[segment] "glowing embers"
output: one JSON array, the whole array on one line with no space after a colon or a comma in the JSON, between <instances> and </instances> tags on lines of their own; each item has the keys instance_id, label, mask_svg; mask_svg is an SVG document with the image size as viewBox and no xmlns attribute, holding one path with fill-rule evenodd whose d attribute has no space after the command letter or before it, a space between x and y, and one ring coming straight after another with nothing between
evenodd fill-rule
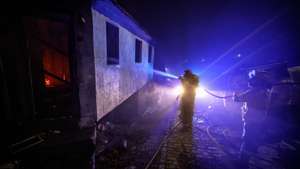
<instances>
[{"instance_id":1,"label":"glowing embers","mask_svg":"<svg viewBox=\"0 0 300 169\"><path fill-rule=\"evenodd\" d=\"M49 75L48 76L45 72L44 77L44 83L45 87L49 88L50 87L54 87L63 86L67 83L64 82L70 82L65 79L60 78L55 76L56 77Z\"/></svg>"},{"instance_id":2,"label":"glowing embers","mask_svg":"<svg viewBox=\"0 0 300 169\"><path fill-rule=\"evenodd\" d=\"M45 77L45 82L44 80L45 83L46 88L47 87L51 87L51 82L49 78Z\"/></svg>"},{"instance_id":3,"label":"glowing embers","mask_svg":"<svg viewBox=\"0 0 300 169\"><path fill-rule=\"evenodd\" d=\"M43 63L44 77L44 81L45 87L52 87L61 86L65 84L66 82L70 82L69 60L68 56L65 55L47 46L43 46Z\"/></svg>"}]
</instances>

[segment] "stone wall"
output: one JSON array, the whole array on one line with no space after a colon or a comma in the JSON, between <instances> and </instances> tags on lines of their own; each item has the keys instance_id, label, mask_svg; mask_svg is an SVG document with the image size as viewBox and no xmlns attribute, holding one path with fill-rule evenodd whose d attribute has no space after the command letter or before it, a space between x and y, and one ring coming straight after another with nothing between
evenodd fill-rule
<instances>
[{"instance_id":1,"label":"stone wall","mask_svg":"<svg viewBox=\"0 0 300 169\"><path fill-rule=\"evenodd\" d=\"M128 98L146 84L148 80L152 78L152 72L153 64L148 62L148 50L149 44L126 29L122 27L117 23L111 20L92 8L93 32L93 38L95 62L96 99L97 115L97 120L98 120L114 109L117 106ZM119 28L119 56L120 60L118 65L107 65L106 42L106 22L112 23ZM142 63L135 63L135 39L137 38L143 42L142 49Z\"/></svg>"}]
</instances>

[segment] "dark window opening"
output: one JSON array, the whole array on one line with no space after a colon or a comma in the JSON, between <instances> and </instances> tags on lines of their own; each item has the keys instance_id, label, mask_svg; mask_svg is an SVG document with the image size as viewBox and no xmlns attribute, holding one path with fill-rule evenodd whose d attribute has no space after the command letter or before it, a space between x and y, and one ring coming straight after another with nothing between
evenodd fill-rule
<instances>
[{"instance_id":1,"label":"dark window opening","mask_svg":"<svg viewBox=\"0 0 300 169\"><path fill-rule=\"evenodd\" d=\"M153 48L150 44L149 46L148 51L148 63L152 63L152 59L153 55L152 52L153 54Z\"/></svg>"},{"instance_id":2,"label":"dark window opening","mask_svg":"<svg viewBox=\"0 0 300 169\"><path fill-rule=\"evenodd\" d=\"M44 18L24 17L24 23L27 39L27 45L31 62L32 81L34 93L36 109L38 113L37 117L54 117L74 115L73 107L74 95L71 83L71 73L69 45L69 24L62 22Z\"/></svg>"},{"instance_id":3,"label":"dark window opening","mask_svg":"<svg viewBox=\"0 0 300 169\"><path fill-rule=\"evenodd\" d=\"M115 26L107 22L106 23L106 33L107 51L107 64L110 65L119 64L119 31L118 27Z\"/></svg>"},{"instance_id":4,"label":"dark window opening","mask_svg":"<svg viewBox=\"0 0 300 169\"><path fill-rule=\"evenodd\" d=\"M137 39L136 38L135 47L135 62L137 63L141 63L142 61L142 41L141 41Z\"/></svg>"},{"instance_id":5,"label":"dark window opening","mask_svg":"<svg viewBox=\"0 0 300 169\"><path fill-rule=\"evenodd\" d=\"M44 19L37 19L27 18L26 23L27 33L29 41L34 42L31 47L34 47L36 51L34 53L38 52L41 56L44 84L46 88L57 87L67 85L70 81L70 73L68 45L68 28L66 24L59 22L52 21Z\"/></svg>"}]
</instances>

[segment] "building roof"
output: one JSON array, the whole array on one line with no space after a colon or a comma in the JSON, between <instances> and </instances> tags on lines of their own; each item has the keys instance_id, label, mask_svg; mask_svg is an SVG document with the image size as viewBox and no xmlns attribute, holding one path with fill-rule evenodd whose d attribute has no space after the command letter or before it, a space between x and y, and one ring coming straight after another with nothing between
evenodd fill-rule
<instances>
[{"instance_id":1,"label":"building roof","mask_svg":"<svg viewBox=\"0 0 300 169\"><path fill-rule=\"evenodd\" d=\"M152 43L152 39L150 35L143 29L139 26L137 22L125 11L116 4L114 3L110 0L94 0L93 4L93 8L105 16L116 22L134 34L146 41L150 43Z\"/></svg>"}]
</instances>

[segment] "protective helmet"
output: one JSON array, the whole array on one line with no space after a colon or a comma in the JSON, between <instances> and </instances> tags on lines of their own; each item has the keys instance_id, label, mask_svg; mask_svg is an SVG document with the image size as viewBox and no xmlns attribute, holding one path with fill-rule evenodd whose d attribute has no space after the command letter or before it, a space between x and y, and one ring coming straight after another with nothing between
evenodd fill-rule
<instances>
[{"instance_id":1,"label":"protective helmet","mask_svg":"<svg viewBox=\"0 0 300 169\"><path fill-rule=\"evenodd\" d=\"M187 68L184 72L184 74L192 74L192 71L188 69Z\"/></svg>"}]
</instances>

